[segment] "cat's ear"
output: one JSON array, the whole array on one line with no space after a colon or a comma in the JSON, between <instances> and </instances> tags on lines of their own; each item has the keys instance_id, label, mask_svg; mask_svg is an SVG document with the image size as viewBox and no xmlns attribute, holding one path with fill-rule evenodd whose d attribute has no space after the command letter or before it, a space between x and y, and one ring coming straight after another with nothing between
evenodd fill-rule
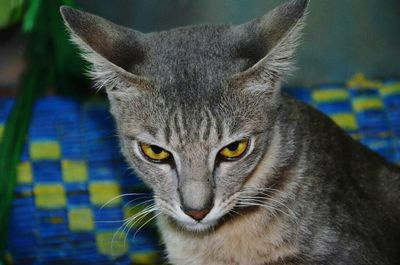
<instances>
[{"instance_id":1,"label":"cat's ear","mask_svg":"<svg viewBox=\"0 0 400 265\"><path fill-rule=\"evenodd\" d=\"M150 82L145 78L130 72L134 65L139 63L144 57L145 48L142 43L143 33L117 25L100 17L68 7L62 6L60 11L73 40L83 52L83 57L93 65L90 73L99 87L106 87L108 94L116 93L120 96L131 94L150 87Z\"/></svg>"},{"instance_id":2,"label":"cat's ear","mask_svg":"<svg viewBox=\"0 0 400 265\"><path fill-rule=\"evenodd\" d=\"M304 26L304 20L309 0L292 0L285 4L281 5L262 17L242 25L232 27L231 33L235 41L236 41L238 56L249 61L250 67L243 72L237 74L231 79L239 86L247 90L272 92L276 91L283 76L293 69L293 59L297 45L301 36L301 32Z\"/></svg>"}]
</instances>

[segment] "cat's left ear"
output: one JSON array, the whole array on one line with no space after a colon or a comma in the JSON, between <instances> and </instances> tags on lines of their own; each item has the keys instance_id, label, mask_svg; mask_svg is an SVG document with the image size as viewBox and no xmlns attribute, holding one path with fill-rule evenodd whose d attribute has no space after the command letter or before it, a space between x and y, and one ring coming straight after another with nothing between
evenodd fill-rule
<instances>
[{"instance_id":1,"label":"cat's left ear","mask_svg":"<svg viewBox=\"0 0 400 265\"><path fill-rule=\"evenodd\" d=\"M244 24L237 26L233 26L230 31L231 37L236 44L237 56L249 61L250 67L246 70L233 76L232 80L236 86L249 91L275 93L278 89L283 76L289 72L293 67L294 55L300 39L302 30L304 26L304 20L309 0L292 0L276 8L264 16Z\"/></svg>"},{"instance_id":2,"label":"cat's left ear","mask_svg":"<svg viewBox=\"0 0 400 265\"><path fill-rule=\"evenodd\" d=\"M142 61L145 55L145 47L142 40L144 35L143 33L117 25L100 17L68 7L64 6L60 8L61 14L71 34L72 39L83 52L83 57L92 64L90 74L100 87L105 87L109 96L123 98L141 91L150 88L150 82L144 77L135 74L132 70L134 66Z\"/></svg>"}]
</instances>

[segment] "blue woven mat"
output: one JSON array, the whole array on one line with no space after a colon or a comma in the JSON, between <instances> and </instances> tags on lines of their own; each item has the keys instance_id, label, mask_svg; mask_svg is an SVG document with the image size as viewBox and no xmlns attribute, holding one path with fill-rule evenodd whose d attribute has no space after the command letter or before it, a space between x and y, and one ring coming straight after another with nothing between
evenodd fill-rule
<instances>
[{"instance_id":1,"label":"blue woven mat","mask_svg":"<svg viewBox=\"0 0 400 265\"><path fill-rule=\"evenodd\" d=\"M80 264L85 264L89 261L98 264L152 264L156 262L160 250L156 232L153 225L145 226L136 234L139 228L149 217L141 219L128 231L120 228L124 220L141 210L144 206L143 202L150 197L142 184L131 172L120 154L117 140L113 126L113 121L104 102L99 104L90 103L82 105L75 101L57 97L48 97L40 100L36 105L27 140L17 172L18 182L15 194L8 245L11 260L16 264L61 264L71 261ZM138 195L116 197L128 193L134 193Z\"/></svg>"},{"instance_id":2,"label":"blue woven mat","mask_svg":"<svg viewBox=\"0 0 400 265\"><path fill-rule=\"evenodd\" d=\"M149 195L140 181L132 174L120 153L112 119L105 102L81 104L74 100L58 97L47 97L40 100L35 107L27 141L18 166L18 183L15 193L8 244L8 260L13 264L77 264L157 264L161 249L154 224L146 225L137 233L138 229L149 220L150 215L134 225L130 231L119 229L126 219L144 208ZM331 84L310 88L289 88L287 92L300 99L313 105L328 115L352 136L393 162L400 163L400 81L370 82L359 77L346 84ZM0 99L0 134L13 103L12 99ZM117 196L128 193L135 193L139 195Z\"/></svg>"}]
</instances>

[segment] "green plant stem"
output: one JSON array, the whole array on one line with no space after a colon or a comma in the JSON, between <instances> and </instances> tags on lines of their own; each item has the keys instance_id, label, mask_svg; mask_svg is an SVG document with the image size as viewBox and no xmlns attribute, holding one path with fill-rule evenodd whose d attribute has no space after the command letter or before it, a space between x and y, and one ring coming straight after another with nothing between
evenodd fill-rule
<instances>
[{"instance_id":1,"label":"green plant stem","mask_svg":"<svg viewBox=\"0 0 400 265\"><path fill-rule=\"evenodd\" d=\"M8 234L9 220L10 211L14 195L14 190L16 182L16 166L19 161L22 150L29 127L34 103L40 94L45 86L44 81L42 77L45 76L45 72L39 67L34 68L26 75L21 93L17 98L14 106L7 121L2 141L0 147L0 199L1 203L0 210L0 244L1 256L4 256L4 250Z\"/></svg>"}]
</instances>

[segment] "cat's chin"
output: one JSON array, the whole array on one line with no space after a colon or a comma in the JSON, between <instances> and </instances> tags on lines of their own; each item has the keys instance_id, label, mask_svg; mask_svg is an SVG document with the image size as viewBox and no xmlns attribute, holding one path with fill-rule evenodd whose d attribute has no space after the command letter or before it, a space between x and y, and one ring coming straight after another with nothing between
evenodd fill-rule
<instances>
[{"instance_id":1,"label":"cat's chin","mask_svg":"<svg viewBox=\"0 0 400 265\"><path fill-rule=\"evenodd\" d=\"M218 223L216 222L205 222L207 223L200 222L194 223L196 224L190 223L184 223L180 222L181 226L182 227L188 231L195 232L206 232L212 230L212 228Z\"/></svg>"},{"instance_id":2,"label":"cat's chin","mask_svg":"<svg viewBox=\"0 0 400 265\"><path fill-rule=\"evenodd\" d=\"M216 226L218 222L217 220L209 221L203 221L199 222L193 221L188 221L178 220L172 217L168 217L169 221L175 225L178 229L182 229L189 232L201 233L206 232L211 230Z\"/></svg>"}]
</instances>

